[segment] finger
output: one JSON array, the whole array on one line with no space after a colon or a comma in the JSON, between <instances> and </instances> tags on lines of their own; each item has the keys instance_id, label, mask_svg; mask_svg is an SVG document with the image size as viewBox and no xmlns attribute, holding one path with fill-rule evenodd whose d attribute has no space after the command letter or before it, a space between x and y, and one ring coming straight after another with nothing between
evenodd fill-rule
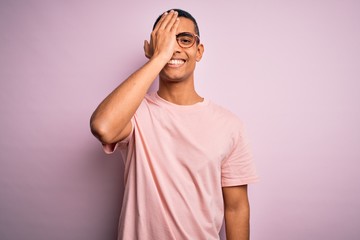
<instances>
[{"instance_id":1,"label":"finger","mask_svg":"<svg viewBox=\"0 0 360 240\"><path fill-rule=\"evenodd\" d=\"M159 29L165 29L169 23L172 18L174 14L174 12L172 9L165 17L165 18L159 27Z\"/></svg>"},{"instance_id":2,"label":"finger","mask_svg":"<svg viewBox=\"0 0 360 240\"><path fill-rule=\"evenodd\" d=\"M172 28L174 24L178 18L178 13L176 12L175 11L172 17L168 23L166 27L166 29L170 31Z\"/></svg>"},{"instance_id":3,"label":"finger","mask_svg":"<svg viewBox=\"0 0 360 240\"><path fill-rule=\"evenodd\" d=\"M176 18L176 19L170 30L172 33L176 34L177 30L178 27L180 22L180 18Z\"/></svg>"},{"instance_id":4,"label":"finger","mask_svg":"<svg viewBox=\"0 0 360 240\"><path fill-rule=\"evenodd\" d=\"M160 27L162 23L168 14L168 12L167 12L163 13L163 14L158 22L155 27L153 31L156 32Z\"/></svg>"}]
</instances>

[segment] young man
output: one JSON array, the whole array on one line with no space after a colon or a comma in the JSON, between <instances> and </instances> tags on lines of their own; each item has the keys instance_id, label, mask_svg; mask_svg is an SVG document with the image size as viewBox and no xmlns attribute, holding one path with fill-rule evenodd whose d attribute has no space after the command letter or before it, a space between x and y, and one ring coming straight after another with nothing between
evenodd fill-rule
<instances>
[{"instance_id":1,"label":"young man","mask_svg":"<svg viewBox=\"0 0 360 240\"><path fill-rule=\"evenodd\" d=\"M257 178L247 143L243 133L243 126L235 115L197 94L194 87L194 70L197 62L201 60L205 48L200 41L198 26L194 18L183 10L175 9L164 13L155 23L151 36L150 42L144 41L145 56L150 60L118 86L97 108L91 118L91 131L102 142L105 152L111 153L118 145L125 161L125 190L119 225L119 239L147 239L151 240L190 239L219 239L219 232L225 216L227 239L249 239L249 205L247 191L247 184L254 182ZM157 92L147 94L149 87L159 75L159 88Z\"/></svg>"}]
</instances>

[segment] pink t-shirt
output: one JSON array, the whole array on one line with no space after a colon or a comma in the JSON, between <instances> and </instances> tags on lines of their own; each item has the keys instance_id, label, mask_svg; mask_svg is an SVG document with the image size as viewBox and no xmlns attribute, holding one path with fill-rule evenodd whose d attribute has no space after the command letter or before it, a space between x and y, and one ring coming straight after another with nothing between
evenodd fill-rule
<instances>
[{"instance_id":1,"label":"pink t-shirt","mask_svg":"<svg viewBox=\"0 0 360 240\"><path fill-rule=\"evenodd\" d=\"M146 96L132 119L133 130L131 134L118 145L122 153L125 163L125 192L119 224L119 232L118 239L128 240L133 239L150 240L219 239L219 232L223 222L224 213L222 187L248 184L257 181L257 177L248 144L244 134L243 125L235 115L210 101L206 100L193 105L177 105L160 98L155 92Z\"/></svg>"}]
</instances>

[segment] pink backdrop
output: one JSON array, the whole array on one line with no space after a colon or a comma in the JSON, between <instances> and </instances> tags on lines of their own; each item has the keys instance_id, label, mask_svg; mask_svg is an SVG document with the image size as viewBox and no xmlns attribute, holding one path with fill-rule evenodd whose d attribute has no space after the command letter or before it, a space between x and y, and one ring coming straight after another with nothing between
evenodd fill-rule
<instances>
[{"instance_id":1,"label":"pink backdrop","mask_svg":"<svg viewBox=\"0 0 360 240\"><path fill-rule=\"evenodd\" d=\"M15 1L6 0L0 2L0 185L0 240L38 240L61 239L92 240L115 239L122 194L122 165L119 154L108 156L103 154L98 143L89 132L89 117L99 102L128 75L146 61L141 48L158 14L171 7L179 7L190 11L198 20L205 51L204 59L198 65L196 77L198 90L204 96L223 105L239 115L245 122L251 139L261 182L250 187L252 211L252 240L360 239L360 191L359 186L360 148L360 83L360 2L355 0L291 1L283 0L223 1L130 1Z\"/></svg>"}]
</instances>

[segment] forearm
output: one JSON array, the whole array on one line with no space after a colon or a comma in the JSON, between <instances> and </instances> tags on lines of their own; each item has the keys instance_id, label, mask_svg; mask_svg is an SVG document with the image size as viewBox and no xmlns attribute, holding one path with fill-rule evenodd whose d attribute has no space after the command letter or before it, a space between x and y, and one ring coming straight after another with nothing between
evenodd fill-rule
<instances>
[{"instance_id":1,"label":"forearm","mask_svg":"<svg viewBox=\"0 0 360 240\"><path fill-rule=\"evenodd\" d=\"M165 64L167 63L160 58L154 57L122 83L102 101L92 115L90 122L92 133L104 143L112 143L117 141L120 134L129 122L132 117L139 106L149 88Z\"/></svg>"},{"instance_id":2,"label":"forearm","mask_svg":"<svg viewBox=\"0 0 360 240\"><path fill-rule=\"evenodd\" d=\"M174 48L176 44L176 32L179 23L176 12L172 11L169 13L164 13L160 20L152 32L150 45L146 40L144 44L145 55L150 59L146 64L134 73L114 90L110 95L105 98L92 115L90 122L92 132L101 142L109 144L116 142L127 136L131 129L130 125L130 121L140 104L149 88L160 72L170 59L174 52Z\"/></svg>"},{"instance_id":3,"label":"forearm","mask_svg":"<svg viewBox=\"0 0 360 240\"><path fill-rule=\"evenodd\" d=\"M248 206L246 206L241 208L235 209L229 209L225 210L225 216L226 234L227 240L249 240L250 230L249 217L250 219L250 210Z\"/></svg>"}]
</instances>

